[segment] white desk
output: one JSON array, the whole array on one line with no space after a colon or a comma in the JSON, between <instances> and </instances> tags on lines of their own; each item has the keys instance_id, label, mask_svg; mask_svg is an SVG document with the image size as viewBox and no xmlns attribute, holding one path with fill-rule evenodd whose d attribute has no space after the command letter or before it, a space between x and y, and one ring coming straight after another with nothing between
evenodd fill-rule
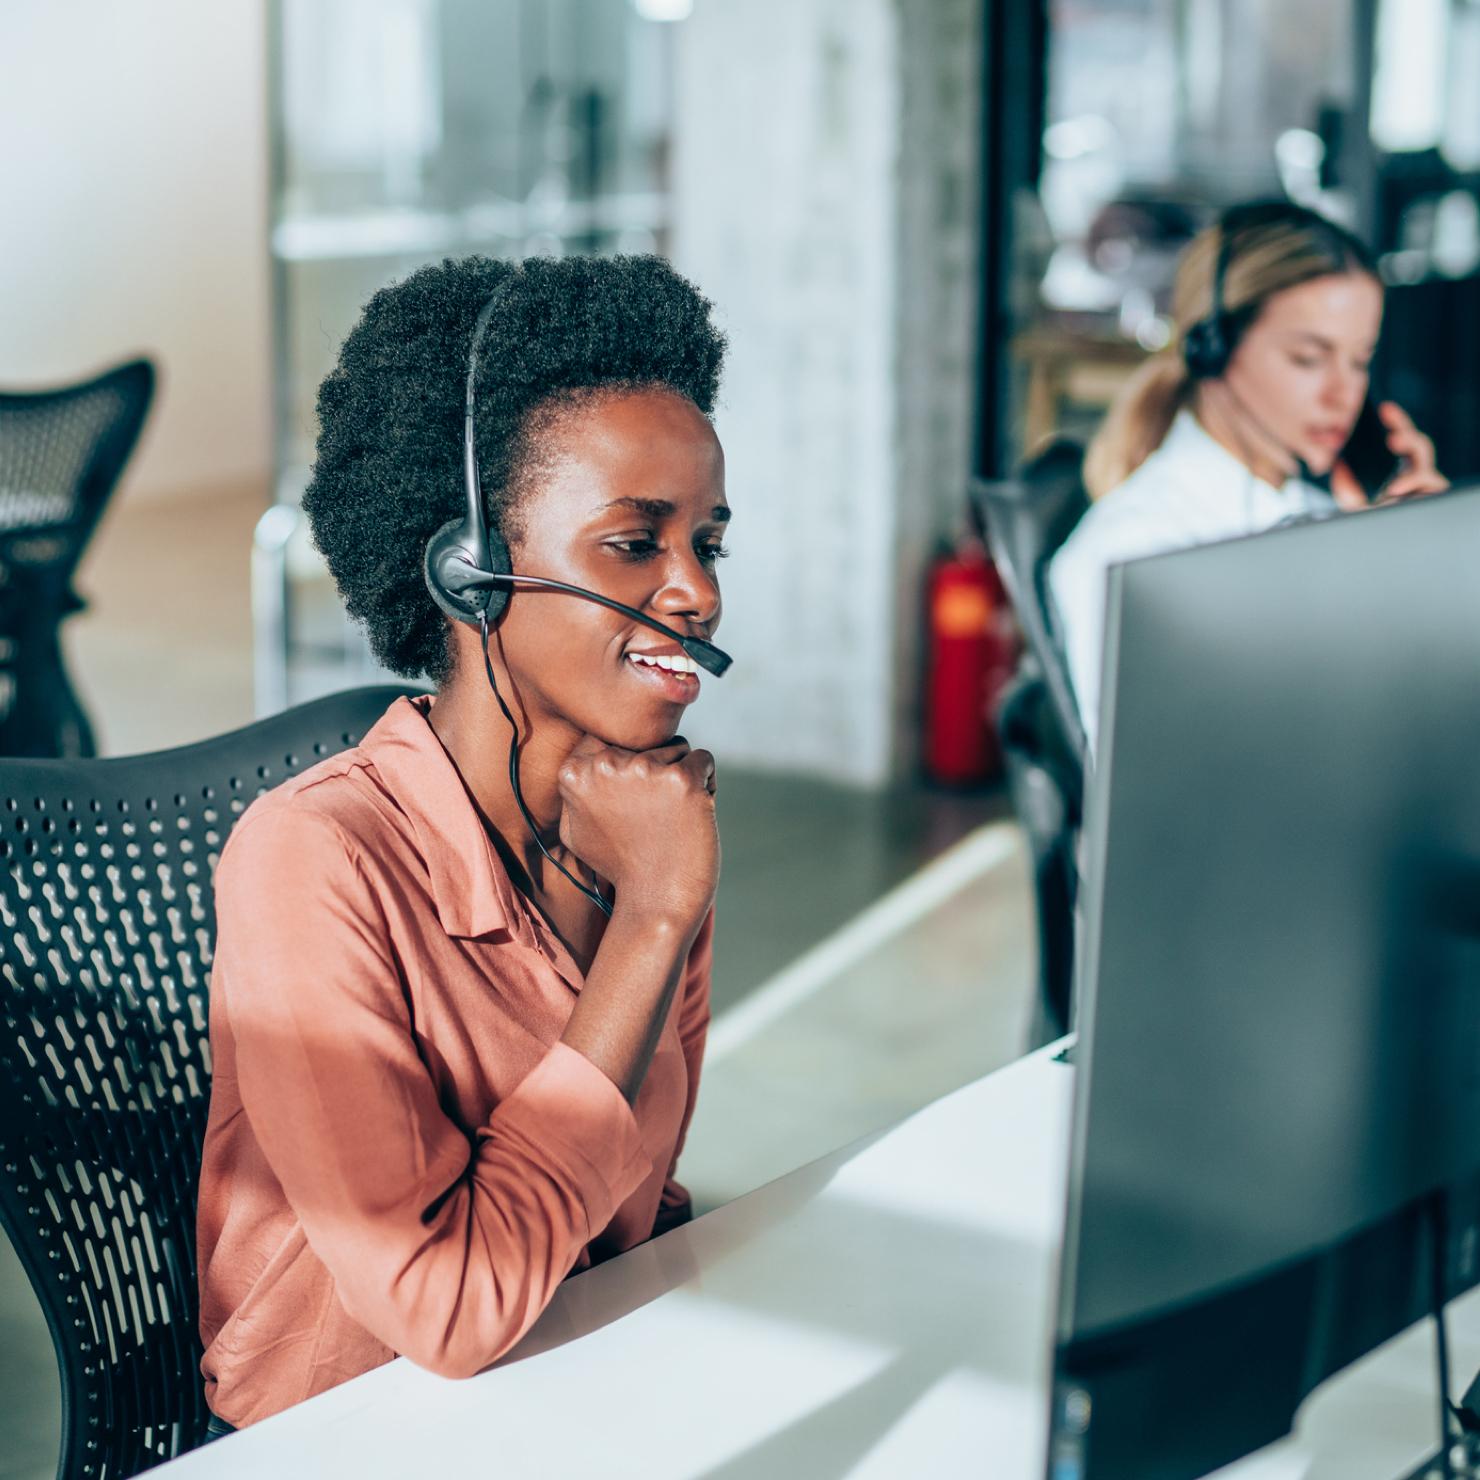
<instances>
[{"instance_id":1,"label":"white desk","mask_svg":"<svg viewBox=\"0 0 1480 1480\"><path fill-rule=\"evenodd\" d=\"M1052 1321L1073 1074L1043 1051L953 1094L881 1136L834 1154L563 1285L534 1330L505 1361L466 1383L439 1380L401 1359L170 1465L179 1477L400 1477L425 1475L738 1480L819 1480L833 1476L1042 1480ZM1296 1437L1222 1473L1223 1480L1389 1480L1424 1454L1433 1425L1431 1342L1415 1331L1328 1386L1307 1405ZM1456 1325L1456 1376L1466 1380L1480 1364L1480 1306L1463 1301Z\"/></svg>"}]
</instances>

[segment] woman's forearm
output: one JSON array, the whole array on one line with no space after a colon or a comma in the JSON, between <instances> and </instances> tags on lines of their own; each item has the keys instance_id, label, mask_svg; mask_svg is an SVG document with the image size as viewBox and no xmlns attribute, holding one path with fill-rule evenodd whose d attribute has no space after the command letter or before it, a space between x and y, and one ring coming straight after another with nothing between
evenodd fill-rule
<instances>
[{"instance_id":1,"label":"woman's forearm","mask_svg":"<svg viewBox=\"0 0 1480 1480\"><path fill-rule=\"evenodd\" d=\"M701 921L687 922L632 906L623 908L620 897L562 1038L610 1078L630 1104L636 1100L680 981Z\"/></svg>"}]
</instances>

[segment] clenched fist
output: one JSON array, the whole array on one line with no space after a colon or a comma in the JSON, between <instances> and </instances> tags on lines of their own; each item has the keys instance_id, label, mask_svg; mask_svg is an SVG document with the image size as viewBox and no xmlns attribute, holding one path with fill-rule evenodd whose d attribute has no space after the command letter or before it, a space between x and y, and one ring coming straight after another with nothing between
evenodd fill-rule
<instances>
[{"instance_id":1,"label":"clenched fist","mask_svg":"<svg viewBox=\"0 0 1480 1480\"><path fill-rule=\"evenodd\" d=\"M590 868L615 885L617 906L634 908L695 929L711 907L719 878L720 852L714 805L715 763L709 751L692 749L681 738L641 753L610 746L588 736L574 749L557 775L562 802L560 841Z\"/></svg>"}]
</instances>

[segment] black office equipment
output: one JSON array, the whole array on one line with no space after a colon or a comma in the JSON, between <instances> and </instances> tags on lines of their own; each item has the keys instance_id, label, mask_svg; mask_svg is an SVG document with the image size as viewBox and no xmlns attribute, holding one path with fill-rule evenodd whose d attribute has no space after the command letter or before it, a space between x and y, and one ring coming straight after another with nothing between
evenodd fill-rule
<instances>
[{"instance_id":1,"label":"black office equipment","mask_svg":"<svg viewBox=\"0 0 1480 1480\"><path fill-rule=\"evenodd\" d=\"M77 566L139 435L153 395L155 375L151 362L136 359L83 383L42 391L0 393L0 756L93 755L95 748L90 722L73 689L62 659L59 635L61 621L85 607L71 585Z\"/></svg>"},{"instance_id":2,"label":"black office equipment","mask_svg":"<svg viewBox=\"0 0 1480 1480\"><path fill-rule=\"evenodd\" d=\"M972 482L972 501L986 533L994 561L1010 595L1029 649L1040 669L1064 747L1082 771L1088 747L1069 675L1063 640L1048 589L1049 564L1090 507L1083 480L1083 448L1069 439L1058 439L1027 460L1015 479Z\"/></svg>"},{"instance_id":3,"label":"black office equipment","mask_svg":"<svg viewBox=\"0 0 1480 1480\"><path fill-rule=\"evenodd\" d=\"M1364 402L1350 436L1338 459L1345 464L1370 501L1376 500L1403 465L1403 460L1388 447L1389 432L1377 409L1378 401L1371 394Z\"/></svg>"},{"instance_id":4,"label":"black office equipment","mask_svg":"<svg viewBox=\"0 0 1480 1480\"><path fill-rule=\"evenodd\" d=\"M1088 865L1078 1071L1049 1472L1057 1480L1190 1480L1284 1435L1302 1398L1325 1378L1430 1311L1435 1193L1447 1217L1442 1285L1451 1296L1480 1280L1480 489L1470 490L1118 566L1111 575L1100 759L1087 804Z\"/></svg>"},{"instance_id":5,"label":"black office equipment","mask_svg":"<svg viewBox=\"0 0 1480 1480\"><path fill-rule=\"evenodd\" d=\"M1074 951L1074 913L1077 878L1075 858L1087 745L1047 584L1049 563L1089 506L1082 479L1083 450L1070 440L1059 440L1038 452L1012 480L976 480L972 486L973 503L990 543L993 559L1011 597L1027 646L1022 662L1000 706L997 721L1014 809L1029 841L1033 860L1038 940L1039 997L1034 1040L1044 1043L1062 1035L1072 1023L1071 987Z\"/></svg>"},{"instance_id":6,"label":"black office equipment","mask_svg":"<svg viewBox=\"0 0 1480 1480\"><path fill-rule=\"evenodd\" d=\"M40 1300L57 1352L63 1407L59 1480L122 1480L197 1445L205 1428L195 1255L195 1199L209 1091L207 992L214 939L213 876L217 857L236 818L257 794L359 739L404 689L387 685L330 696L221 737L179 749L117 760L0 760L0 1219Z\"/></svg>"}]
</instances>

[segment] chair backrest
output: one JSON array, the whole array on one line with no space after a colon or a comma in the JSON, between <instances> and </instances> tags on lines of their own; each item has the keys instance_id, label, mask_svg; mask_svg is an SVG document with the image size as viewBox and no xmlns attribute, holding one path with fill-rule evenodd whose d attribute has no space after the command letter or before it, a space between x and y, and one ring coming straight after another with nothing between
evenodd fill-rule
<instances>
[{"instance_id":1,"label":"chair backrest","mask_svg":"<svg viewBox=\"0 0 1480 1480\"><path fill-rule=\"evenodd\" d=\"M1029 845L1035 894L1038 955L1038 998L1030 1047L1059 1038L1072 1025L1075 913L1078 879L1076 849L1083 784L1082 768L1066 750L1038 663L1027 653L1003 696L997 714L1010 798Z\"/></svg>"},{"instance_id":2,"label":"chair backrest","mask_svg":"<svg viewBox=\"0 0 1480 1480\"><path fill-rule=\"evenodd\" d=\"M0 760L0 1216L47 1316L62 1378L63 1428L59 1477L120 1480L195 1446L205 1432L195 1255L195 1200L210 1083L207 1001L214 937L213 874L220 851L237 817L257 794L360 739L404 688L383 685L330 696L215 739L171 751L114 760Z\"/></svg>"},{"instance_id":3,"label":"chair backrest","mask_svg":"<svg viewBox=\"0 0 1480 1480\"><path fill-rule=\"evenodd\" d=\"M150 361L128 362L84 383L45 391L0 392L0 754L15 756L91 756L94 746L90 723L66 673L57 632L62 619L83 606L71 587L74 572L140 433L154 392L155 374Z\"/></svg>"},{"instance_id":4,"label":"chair backrest","mask_svg":"<svg viewBox=\"0 0 1480 1480\"><path fill-rule=\"evenodd\" d=\"M1071 441L1058 440L1025 464L1017 479L994 481L976 480L972 492L987 532L992 554L1012 600L1027 643L1041 670L1064 741L1082 771L1088 749L1047 584L1047 565L1086 511L1089 501L1082 480L1083 449Z\"/></svg>"},{"instance_id":5,"label":"chair backrest","mask_svg":"<svg viewBox=\"0 0 1480 1480\"><path fill-rule=\"evenodd\" d=\"M151 361L140 359L120 365L84 383L42 391L0 392L0 560L8 570L44 572L66 585L138 438L153 396L155 372Z\"/></svg>"}]
</instances>

